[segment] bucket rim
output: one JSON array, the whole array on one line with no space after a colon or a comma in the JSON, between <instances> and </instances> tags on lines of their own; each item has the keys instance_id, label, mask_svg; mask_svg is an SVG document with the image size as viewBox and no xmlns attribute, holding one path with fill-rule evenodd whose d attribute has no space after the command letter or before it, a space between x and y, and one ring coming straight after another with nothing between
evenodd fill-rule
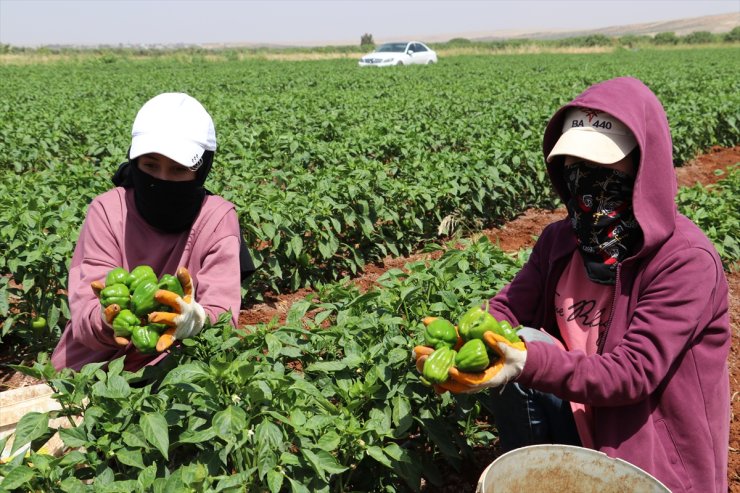
<instances>
[{"instance_id":1,"label":"bucket rim","mask_svg":"<svg viewBox=\"0 0 740 493\"><path fill-rule=\"evenodd\" d=\"M480 475L476 488L476 493L482 493L484 485L484 480L489 471L496 463L503 462L506 458L522 454L532 450L545 449L561 451L565 452L570 451L579 454L589 455L600 460L606 459L611 462L620 464L631 470L655 482L656 488L663 488L666 493L670 493L670 489L665 486L662 482L643 469L629 462L617 457L612 457L605 453L600 451L580 446L560 444L537 444L518 448L507 452L498 457L487 466Z\"/></svg>"}]
</instances>

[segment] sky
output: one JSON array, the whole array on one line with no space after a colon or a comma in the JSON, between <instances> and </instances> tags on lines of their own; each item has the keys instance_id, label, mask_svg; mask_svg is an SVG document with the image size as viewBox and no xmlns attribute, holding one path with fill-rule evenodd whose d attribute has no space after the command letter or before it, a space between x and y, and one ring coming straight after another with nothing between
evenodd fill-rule
<instances>
[{"instance_id":1,"label":"sky","mask_svg":"<svg viewBox=\"0 0 740 493\"><path fill-rule=\"evenodd\" d=\"M522 30L576 30L695 17L740 11L740 0L425 0L155 0L0 0L0 43L17 46L72 45L232 44L237 43L295 45L358 44L363 33L371 33L376 43L390 41L398 37L445 40L458 35L472 37Z\"/></svg>"}]
</instances>

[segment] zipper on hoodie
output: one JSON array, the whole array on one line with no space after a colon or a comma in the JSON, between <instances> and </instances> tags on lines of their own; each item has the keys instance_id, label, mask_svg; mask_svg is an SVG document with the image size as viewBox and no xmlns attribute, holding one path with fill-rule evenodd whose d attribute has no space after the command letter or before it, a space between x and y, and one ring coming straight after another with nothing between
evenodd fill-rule
<instances>
[{"instance_id":1,"label":"zipper on hoodie","mask_svg":"<svg viewBox=\"0 0 740 493\"><path fill-rule=\"evenodd\" d=\"M616 266L617 268L615 285L609 318L603 331L599 335L597 339L597 349L596 354L603 355L603 350L608 332L612 321L614 316L616 305L617 295L619 291L620 283L620 274L622 266L622 262Z\"/></svg>"},{"instance_id":2,"label":"zipper on hoodie","mask_svg":"<svg viewBox=\"0 0 740 493\"><path fill-rule=\"evenodd\" d=\"M546 277L547 283L544 290L546 294L552 293L554 298L555 292L558 280L565 269L565 264L563 259L569 256L572 258L572 256L575 251L575 249L568 254L555 259L551 262L548 262L547 275ZM552 300L547 300L545 304L545 310L543 315L543 319L539 325L544 328L550 335L562 341L562 336L559 335L559 328L557 332L558 335L552 334L548 331L546 325L551 317L554 319L555 327L557 330L557 321L553 313L554 303ZM560 272L555 280L553 274L556 265Z\"/></svg>"}]
</instances>

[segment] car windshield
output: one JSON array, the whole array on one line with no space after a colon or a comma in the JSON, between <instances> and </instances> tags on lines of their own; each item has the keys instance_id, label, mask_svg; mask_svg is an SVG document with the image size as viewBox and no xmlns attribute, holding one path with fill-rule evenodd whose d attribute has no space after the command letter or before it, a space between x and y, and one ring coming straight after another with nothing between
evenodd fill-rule
<instances>
[{"instance_id":1,"label":"car windshield","mask_svg":"<svg viewBox=\"0 0 740 493\"><path fill-rule=\"evenodd\" d=\"M377 48L376 52L397 52L404 53L406 48L407 43L389 43L381 45L379 48Z\"/></svg>"}]
</instances>

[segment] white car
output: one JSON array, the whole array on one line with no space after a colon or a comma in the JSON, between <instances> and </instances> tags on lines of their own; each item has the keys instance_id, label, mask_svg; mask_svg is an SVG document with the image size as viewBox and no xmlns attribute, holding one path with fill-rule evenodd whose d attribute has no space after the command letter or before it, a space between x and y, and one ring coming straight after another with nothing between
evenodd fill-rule
<instances>
[{"instance_id":1,"label":"white car","mask_svg":"<svg viewBox=\"0 0 740 493\"><path fill-rule=\"evenodd\" d=\"M437 62L437 56L436 52L423 43L415 41L403 42L385 43L380 46L373 52L362 57L359 62L360 67L372 66L377 67L418 64L432 64Z\"/></svg>"}]
</instances>

